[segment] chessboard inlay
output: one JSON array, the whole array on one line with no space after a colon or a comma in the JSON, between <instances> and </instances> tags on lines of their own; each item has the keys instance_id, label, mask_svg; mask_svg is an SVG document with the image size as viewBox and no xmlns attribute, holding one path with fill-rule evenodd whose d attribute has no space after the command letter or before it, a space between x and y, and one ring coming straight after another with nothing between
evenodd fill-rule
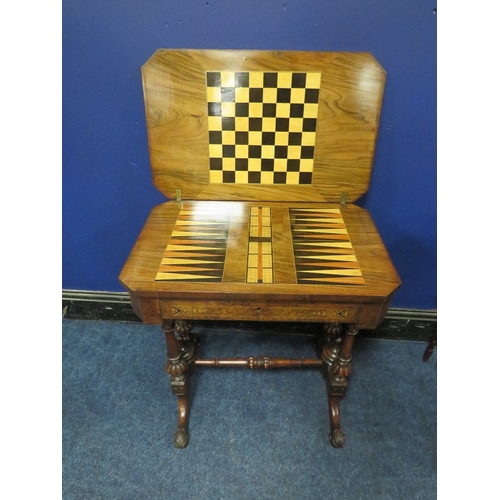
<instances>
[{"instance_id":1,"label":"chessboard inlay","mask_svg":"<svg viewBox=\"0 0 500 500\"><path fill-rule=\"evenodd\" d=\"M314 154L317 126L321 72L261 71L233 72L228 71L206 71L208 118L209 178L211 184L238 184L291 185L312 184Z\"/></svg>"}]
</instances>

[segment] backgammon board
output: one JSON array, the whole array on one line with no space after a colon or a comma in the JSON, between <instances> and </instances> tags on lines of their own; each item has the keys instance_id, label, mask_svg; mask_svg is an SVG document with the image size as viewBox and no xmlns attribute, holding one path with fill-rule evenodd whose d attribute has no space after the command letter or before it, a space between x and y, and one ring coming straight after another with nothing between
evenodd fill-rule
<instances>
[{"instance_id":1,"label":"backgammon board","mask_svg":"<svg viewBox=\"0 0 500 500\"><path fill-rule=\"evenodd\" d=\"M319 368L325 376L330 404L330 443L341 448L345 441L339 418L339 401L345 391L351 367L353 339L359 329L373 329L382 321L400 281L369 213L352 202L368 190L386 73L369 53L355 53L187 50L159 49L142 68L147 127L154 185L170 200L153 209L119 277L130 295L134 310L144 322L162 324L167 344L167 369L179 406L179 421L173 444L182 448L188 445L189 377L195 365L260 368ZM318 340L318 359L297 360L260 357L198 360L192 331L197 320L321 322L325 330Z\"/></svg>"}]
</instances>

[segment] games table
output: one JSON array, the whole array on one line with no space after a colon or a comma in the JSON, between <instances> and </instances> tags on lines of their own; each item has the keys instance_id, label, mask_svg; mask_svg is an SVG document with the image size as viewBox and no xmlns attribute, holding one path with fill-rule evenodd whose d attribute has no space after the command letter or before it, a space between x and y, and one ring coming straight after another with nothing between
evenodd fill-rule
<instances>
[{"instance_id":1,"label":"games table","mask_svg":"<svg viewBox=\"0 0 500 500\"><path fill-rule=\"evenodd\" d=\"M340 426L339 399L344 395L351 366L353 339L360 329L374 329L382 321L400 281L369 213L352 203L368 190L386 73L369 53L273 51L158 50L143 66L142 73L151 164L154 184L169 200L153 209L121 273L120 280L129 293L135 313L147 324L162 324L167 346L167 368L179 410L174 446L181 448L188 445L189 379L194 366L264 368L319 368L326 378L330 417L330 443L341 448L346 440ZM317 344L317 359L288 359L264 357L199 359L196 355L196 342L192 331L195 320L318 322L325 325Z\"/></svg>"}]
</instances>

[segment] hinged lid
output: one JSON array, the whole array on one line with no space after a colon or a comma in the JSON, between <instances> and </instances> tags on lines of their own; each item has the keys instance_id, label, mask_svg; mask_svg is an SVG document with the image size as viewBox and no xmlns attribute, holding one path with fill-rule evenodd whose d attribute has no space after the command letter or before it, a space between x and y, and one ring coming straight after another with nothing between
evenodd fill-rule
<instances>
[{"instance_id":1,"label":"hinged lid","mask_svg":"<svg viewBox=\"0 0 500 500\"><path fill-rule=\"evenodd\" d=\"M160 49L147 61L142 70L150 153L154 185L170 199L175 199L177 190L182 191L182 199L217 200L241 200L353 202L367 191L370 179L386 73L369 53L269 51L170 50Z\"/></svg>"}]
</instances>

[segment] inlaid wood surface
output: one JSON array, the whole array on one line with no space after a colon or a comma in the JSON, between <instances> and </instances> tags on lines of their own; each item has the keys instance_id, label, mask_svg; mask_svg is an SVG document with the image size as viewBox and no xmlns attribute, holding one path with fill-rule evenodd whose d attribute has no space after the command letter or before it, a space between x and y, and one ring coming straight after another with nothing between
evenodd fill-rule
<instances>
[{"instance_id":1,"label":"inlaid wood surface","mask_svg":"<svg viewBox=\"0 0 500 500\"><path fill-rule=\"evenodd\" d=\"M218 282L222 282L230 218L229 214L225 214L207 207L203 212L192 209L181 209L178 216L156 276L156 280Z\"/></svg>"},{"instance_id":2,"label":"inlaid wood surface","mask_svg":"<svg viewBox=\"0 0 500 500\"><path fill-rule=\"evenodd\" d=\"M269 284L274 282L273 273L273 265L272 236L271 213L270 207L251 207L249 211L250 215L249 230L249 239L247 261L247 282L252 283L265 283Z\"/></svg>"},{"instance_id":3,"label":"inlaid wood surface","mask_svg":"<svg viewBox=\"0 0 500 500\"><path fill-rule=\"evenodd\" d=\"M248 232L248 246L246 256L246 283L274 284L273 261L277 260L290 263L292 267L282 279L282 283L329 285L327 284L365 285L364 279L339 208L288 208L291 245L277 247L279 250L275 257L273 250L272 212L270 206L248 206L243 208L243 217L239 213L233 222L230 213L224 212L217 206L206 205L203 210L196 207L181 208L156 275L156 281L199 282L221 282L230 283L236 274L230 272L226 277L223 270L235 267L230 260L226 262L226 248L235 244L233 240L238 241L239 233ZM234 229L229 240L229 229L231 222Z\"/></svg>"},{"instance_id":4,"label":"inlaid wood surface","mask_svg":"<svg viewBox=\"0 0 500 500\"><path fill-rule=\"evenodd\" d=\"M284 51L178 50L159 49L142 68L149 145L154 183L168 198L173 199L177 189L181 189L183 199L338 202L344 192L347 203L354 201L367 190L370 178L385 79L385 72L370 54Z\"/></svg>"},{"instance_id":5,"label":"inlaid wood surface","mask_svg":"<svg viewBox=\"0 0 500 500\"><path fill-rule=\"evenodd\" d=\"M136 300L136 307L152 321L163 313L157 300L167 300L169 305L181 308L192 307L189 314L201 318L227 318L226 312L239 303L234 319L244 316L250 319L264 318L285 320L284 313L290 320L313 321L339 314L364 314L364 309L354 310L352 305L377 304L366 324L378 322L380 313L388 307L388 300L401 283L368 212L354 205L311 203L312 204L280 203L189 201L179 205L174 202L163 203L153 210L120 276L120 280ZM249 253L254 233L259 244L259 238L271 236L273 283L249 282ZM306 266L305 253L299 248L304 241L303 234L311 234L312 252L311 266ZM170 266L166 272L178 276L174 279L156 279L165 265ZM208 282L214 273L220 273L220 260L224 260L222 281ZM220 246L210 246L207 227L211 227ZM320 270L310 282L302 277L310 270ZM202 307L209 302L213 308L219 303L219 311L211 313ZM197 213L208 225L200 225L191 219ZM263 232L268 216L271 224L271 233ZM262 277L264 277L264 248L261 255ZM330 272L323 272L324 255ZM178 262L164 260L166 253ZM345 304L351 304L347 313L342 313L346 308ZM318 241L318 235L326 237L324 241ZM195 223L179 225L179 221ZM253 233L251 227L257 227L257 232ZM307 232L321 229L321 233Z\"/></svg>"},{"instance_id":6,"label":"inlaid wood surface","mask_svg":"<svg viewBox=\"0 0 500 500\"><path fill-rule=\"evenodd\" d=\"M332 208L291 208L289 211L291 222L292 237L297 279L298 284L330 284L365 285L364 279L345 225L340 209Z\"/></svg>"},{"instance_id":7,"label":"inlaid wood surface","mask_svg":"<svg viewBox=\"0 0 500 500\"><path fill-rule=\"evenodd\" d=\"M206 72L210 178L210 184L244 184L285 185L312 184L313 168L321 72L269 72L256 71L236 72Z\"/></svg>"}]
</instances>

